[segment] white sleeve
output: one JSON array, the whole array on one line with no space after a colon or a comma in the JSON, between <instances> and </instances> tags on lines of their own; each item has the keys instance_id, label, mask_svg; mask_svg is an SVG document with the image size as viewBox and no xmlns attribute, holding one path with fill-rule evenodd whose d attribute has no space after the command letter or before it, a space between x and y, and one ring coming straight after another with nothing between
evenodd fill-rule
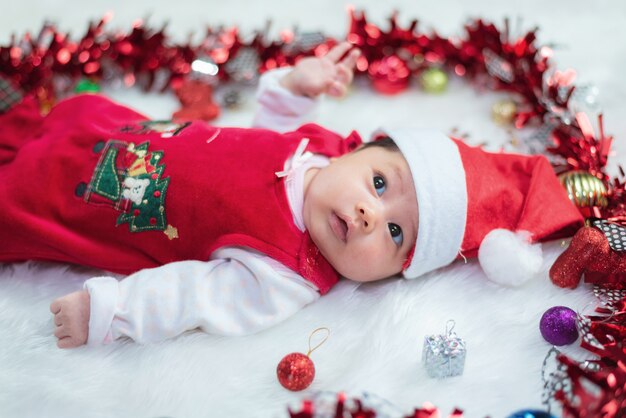
<instances>
[{"instance_id":1,"label":"white sleeve","mask_svg":"<svg viewBox=\"0 0 626 418\"><path fill-rule=\"evenodd\" d=\"M306 123L314 120L318 109L321 98L314 99L307 97L295 95L281 85L279 81L286 74L293 69L291 67L283 67L265 72L260 78L256 96L259 105L253 121L253 126L259 128L265 128L275 130L281 132L286 132L294 130Z\"/></svg>"},{"instance_id":2,"label":"white sleeve","mask_svg":"<svg viewBox=\"0 0 626 418\"><path fill-rule=\"evenodd\" d=\"M87 280L84 285L90 295L91 305L90 312L88 345L106 344L120 337L127 336L140 343L151 343L174 337L188 330L199 328L206 333L224 335L244 335L254 333L279 323L319 297L319 292L315 287L296 273L271 258L246 249L229 247L216 251L210 261L182 261L151 269L142 270L120 281L110 277L98 277Z\"/></svg>"}]
</instances>

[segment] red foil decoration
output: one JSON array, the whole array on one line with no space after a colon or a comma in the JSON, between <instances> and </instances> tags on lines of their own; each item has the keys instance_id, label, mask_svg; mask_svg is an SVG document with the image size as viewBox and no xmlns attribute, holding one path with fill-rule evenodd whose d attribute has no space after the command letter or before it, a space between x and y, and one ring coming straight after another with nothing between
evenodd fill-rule
<instances>
[{"instance_id":1,"label":"red foil decoration","mask_svg":"<svg viewBox=\"0 0 626 418\"><path fill-rule=\"evenodd\" d=\"M580 229L572 239L569 246L557 259L552 266L549 274L553 283L559 287L576 288L584 274L585 282L604 286L622 283L626 284L626 251L614 251L610 246L605 234L595 227L585 227Z\"/></svg>"},{"instance_id":2,"label":"red foil decoration","mask_svg":"<svg viewBox=\"0 0 626 418\"><path fill-rule=\"evenodd\" d=\"M555 398L562 403L564 418L593 418L597 417L610 418L623 418L626 413L626 348L613 345L605 348L605 354L615 361L614 366L595 372L583 369L578 363L561 354L556 358L567 367L567 374L571 381L573 397L568 397L563 390L556 392Z\"/></svg>"},{"instance_id":3,"label":"red foil decoration","mask_svg":"<svg viewBox=\"0 0 626 418\"><path fill-rule=\"evenodd\" d=\"M416 408L412 414L405 417L406 418L441 418L440 410L433 405L429 403L425 403L421 408ZM463 411L459 409L455 409L447 418L463 418Z\"/></svg>"},{"instance_id":4,"label":"red foil decoration","mask_svg":"<svg viewBox=\"0 0 626 418\"><path fill-rule=\"evenodd\" d=\"M312 382L315 376L315 369L314 364L309 357L301 353L292 353L285 356L280 362L277 367L277 377L282 386L291 391L300 391L308 387Z\"/></svg>"},{"instance_id":5,"label":"red foil decoration","mask_svg":"<svg viewBox=\"0 0 626 418\"><path fill-rule=\"evenodd\" d=\"M374 88L384 94L391 95L399 93L407 89L409 85L410 77L411 73L406 63L397 56L394 55L385 57L380 60L372 62L369 66L368 72L372 81Z\"/></svg>"},{"instance_id":6,"label":"red foil decoration","mask_svg":"<svg viewBox=\"0 0 626 418\"><path fill-rule=\"evenodd\" d=\"M321 411L315 409L318 404L315 398L302 400L301 411L294 411L289 408L290 418L314 418L317 416L323 416L329 418L377 418L377 414L376 407L372 408L364 406L362 400L357 398L348 398L345 393L340 392L336 394L336 402L333 416L329 415L329 409L328 399L325 400ZM412 414L404 416L403 418L443 418L439 410L430 403L426 403L420 408L416 408ZM463 418L463 411L459 409L455 409L447 418ZM386 412L385 417L389 416Z\"/></svg>"},{"instance_id":7,"label":"red foil decoration","mask_svg":"<svg viewBox=\"0 0 626 418\"><path fill-rule=\"evenodd\" d=\"M589 418L593 417L618 418L626 416L626 291L626 281L621 283L603 284L602 288L596 287L594 291L602 301L593 314L586 316L591 326L584 332L581 346L599 358L590 362L596 369L581 366L579 363L562 354L557 355L557 360L566 366L566 374L570 382L564 387L571 386L571 395L561 389L555 395L555 399L561 403L564 418Z\"/></svg>"},{"instance_id":8,"label":"red foil decoration","mask_svg":"<svg viewBox=\"0 0 626 418\"><path fill-rule=\"evenodd\" d=\"M182 82L181 86L175 89L176 94L183 107L172 115L174 118L180 120L200 120L209 121L218 117L220 113L220 107L213 101L212 94L212 87L201 81L197 80L186 80Z\"/></svg>"}]
</instances>

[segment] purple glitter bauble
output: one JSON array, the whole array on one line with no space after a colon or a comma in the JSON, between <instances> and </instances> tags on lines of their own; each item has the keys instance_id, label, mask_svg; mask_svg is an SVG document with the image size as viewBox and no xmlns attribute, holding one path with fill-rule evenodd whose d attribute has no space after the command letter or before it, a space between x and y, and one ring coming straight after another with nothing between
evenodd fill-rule
<instances>
[{"instance_id":1,"label":"purple glitter bauble","mask_svg":"<svg viewBox=\"0 0 626 418\"><path fill-rule=\"evenodd\" d=\"M562 306L556 306L547 310L543 315L540 321L540 330L543 337L546 341L556 346L568 345L574 342L578 339L578 332L576 324L576 312L569 308Z\"/></svg>"}]
</instances>

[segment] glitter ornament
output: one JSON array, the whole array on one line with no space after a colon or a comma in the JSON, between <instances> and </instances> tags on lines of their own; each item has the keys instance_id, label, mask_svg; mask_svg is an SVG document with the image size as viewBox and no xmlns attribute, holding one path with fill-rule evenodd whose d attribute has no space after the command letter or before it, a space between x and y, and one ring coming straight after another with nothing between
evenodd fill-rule
<instances>
[{"instance_id":1,"label":"glitter ornament","mask_svg":"<svg viewBox=\"0 0 626 418\"><path fill-rule=\"evenodd\" d=\"M577 315L572 309L562 306L556 306L547 310L543 315L540 321L540 330L544 339L551 344L558 346L568 345L574 342L578 339L578 331L576 321Z\"/></svg>"},{"instance_id":2,"label":"glitter ornament","mask_svg":"<svg viewBox=\"0 0 626 418\"><path fill-rule=\"evenodd\" d=\"M552 282L559 287L576 288L584 273L585 282L600 285L614 285L626 282L626 253L621 238L625 236L621 232L626 232L624 228L608 228L610 241L605 232L595 227L585 227L580 229L572 239L569 246L556 260L552 266L549 273ZM611 248L612 243L618 250Z\"/></svg>"},{"instance_id":3,"label":"glitter ornament","mask_svg":"<svg viewBox=\"0 0 626 418\"><path fill-rule=\"evenodd\" d=\"M399 93L403 91L408 87L411 73L406 63L397 56L392 55L373 62L369 65L368 72L375 89L384 94L390 95Z\"/></svg>"},{"instance_id":4,"label":"glitter ornament","mask_svg":"<svg viewBox=\"0 0 626 418\"><path fill-rule=\"evenodd\" d=\"M315 366L309 356L312 352L324 343L330 334L329 328L318 328L312 332L309 338L309 350L306 355L296 352L286 355L279 363L277 367L277 376L281 385L287 389L293 391L300 391L307 388L312 382L315 376ZM326 330L328 334L318 345L311 349L311 339L316 332L322 330Z\"/></svg>"},{"instance_id":5,"label":"glitter ornament","mask_svg":"<svg viewBox=\"0 0 626 418\"><path fill-rule=\"evenodd\" d=\"M514 120L517 110L515 102L511 100L501 100L493 105L492 110L492 119L498 124L502 125L506 125L511 124Z\"/></svg>"},{"instance_id":6,"label":"glitter ornament","mask_svg":"<svg viewBox=\"0 0 626 418\"><path fill-rule=\"evenodd\" d=\"M463 372L466 353L466 343L453 332L455 321L450 319L446 325L446 333L441 335L432 335L424 337L424 343L422 357L422 361L429 376L435 378L443 378L461 375Z\"/></svg>"},{"instance_id":7,"label":"glitter ornament","mask_svg":"<svg viewBox=\"0 0 626 418\"><path fill-rule=\"evenodd\" d=\"M483 55L487 72L492 76L497 78L507 83L512 83L515 79L512 65L507 61L491 50L486 47L483 51Z\"/></svg>"},{"instance_id":8,"label":"glitter ornament","mask_svg":"<svg viewBox=\"0 0 626 418\"><path fill-rule=\"evenodd\" d=\"M277 370L278 379L282 386L291 391L300 391L308 387L312 382L315 376L315 369L314 364L308 356L301 353L292 353L285 356L278 365Z\"/></svg>"},{"instance_id":9,"label":"glitter ornament","mask_svg":"<svg viewBox=\"0 0 626 418\"><path fill-rule=\"evenodd\" d=\"M76 85L73 92L80 93L96 93L100 92L101 88L99 84L93 80L87 79L81 79Z\"/></svg>"},{"instance_id":10,"label":"glitter ornament","mask_svg":"<svg viewBox=\"0 0 626 418\"><path fill-rule=\"evenodd\" d=\"M437 68L431 68L426 70L421 74L420 81L423 88L425 92L432 93L439 93L443 92L447 88L448 78L447 74L443 71Z\"/></svg>"},{"instance_id":11,"label":"glitter ornament","mask_svg":"<svg viewBox=\"0 0 626 418\"><path fill-rule=\"evenodd\" d=\"M240 91L236 90L229 90L223 95L222 100L222 105L227 108L232 109L238 108L243 104L245 100L243 96Z\"/></svg>"},{"instance_id":12,"label":"glitter ornament","mask_svg":"<svg viewBox=\"0 0 626 418\"><path fill-rule=\"evenodd\" d=\"M576 170L564 173L558 176L561 183L565 188L568 194L569 199L579 208L598 206L599 207L606 207L608 203L607 197L608 193L607 189L604 183L598 178L586 171Z\"/></svg>"},{"instance_id":13,"label":"glitter ornament","mask_svg":"<svg viewBox=\"0 0 626 418\"><path fill-rule=\"evenodd\" d=\"M305 32L301 33L296 29L293 33L288 36L290 42L286 42L285 49L285 53L289 55L294 55L299 53L311 51L316 47L326 41L326 36L321 32Z\"/></svg>"},{"instance_id":14,"label":"glitter ornament","mask_svg":"<svg viewBox=\"0 0 626 418\"><path fill-rule=\"evenodd\" d=\"M573 107L589 111L598 111L600 106L597 100L599 92L598 88L596 86L589 84L584 84L582 85L577 85L571 97Z\"/></svg>"},{"instance_id":15,"label":"glitter ornament","mask_svg":"<svg viewBox=\"0 0 626 418\"><path fill-rule=\"evenodd\" d=\"M549 413L545 411L527 409L529 410L521 410L514 413L508 416L507 418L554 418L554 416Z\"/></svg>"},{"instance_id":16,"label":"glitter ornament","mask_svg":"<svg viewBox=\"0 0 626 418\"><path fill-rule=\"evenodd\" d=\"M238 50L235 56L226 63L225 68L231 79L237 82L253 83L258 77L258 69L261 63L258 52L253 47L245 47Z\"/></svg>"},{"instance_id":17,"label":"glitter ornament","mask_svg":"<svg viewBox=\"0 0 626 418\"><path fill-rule=\"evenodd\" d=\"M608 222L608 221L598 219L593 221L592 220L592 225L602 231L607 239L610 246L612 250L618 252L622 252L626 251L626 227L624 226Z\"/></svg>"},{"instance_id":18,"label":"glitter ornament","mask_svg":"<svg viewBox=\"0 0 626 418\"><path fill-rule=\"evenodd\" d=\"M0 74L0 114L6 112L18 103L22 101L23 97L22 92L17 89L10 80L5 78Z\"/></svg>"},{"instance_id":19,"label":"glitter ornament","mask_svg":"<svg viewBox=\"0 0 626 418\"><path fill-rule=\"evenodd\" d=\"M553 401L559 396L570 397L572 396L570 380L567 375L566 371L567 367L557 360L561 352L553 345L547 353L542 365L541 374L541 379L543 383L542 400L542 404L546 406L548 410L551 410Z\"/></svg>"}]
</instances>

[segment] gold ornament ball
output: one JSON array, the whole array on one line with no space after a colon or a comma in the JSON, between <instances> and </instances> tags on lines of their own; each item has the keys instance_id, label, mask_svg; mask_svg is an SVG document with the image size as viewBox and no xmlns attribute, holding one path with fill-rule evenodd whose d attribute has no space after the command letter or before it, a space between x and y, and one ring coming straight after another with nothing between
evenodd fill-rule
<instances>
[{"instance_id":1,"label":"gold ornament ball","mask_svg":"<svg viewBox=\"0 0 626 418\"><path fill-rule=\"evenodd\" d=\"M513 122L515 116L517 112L516 104L511 100L501 100L493 105L492 110L492 117L494 121L498 124L503 125L507 125Z\"/></svg>"},{"instance_id":2,"label":"gold ornament ball","mask_svg":"<svg viewBox=\"0 0 626 418\"><path fill-rule=\"evenodd\" d=\"M420 79L421 84L424 90L429 93L441 93L446 89L448 81L448 77L446 73L440 69L436 68L431 68L422 72Z\"/></svg>"},{"instance_id":3,"label":"gold ornament ball","mask_svg":"<svg viewBox=\"0 0 626 418\"><path fill-rule=\"evenodd\" d=\"M601 207L606 207L608 203L607 195L608 193L606 186L602 181L588 172L581 170L575 170L558 175L561 183L565 188L568 194L569 199L579 208L596 206Z\"/></svg>"}]
</instances>

